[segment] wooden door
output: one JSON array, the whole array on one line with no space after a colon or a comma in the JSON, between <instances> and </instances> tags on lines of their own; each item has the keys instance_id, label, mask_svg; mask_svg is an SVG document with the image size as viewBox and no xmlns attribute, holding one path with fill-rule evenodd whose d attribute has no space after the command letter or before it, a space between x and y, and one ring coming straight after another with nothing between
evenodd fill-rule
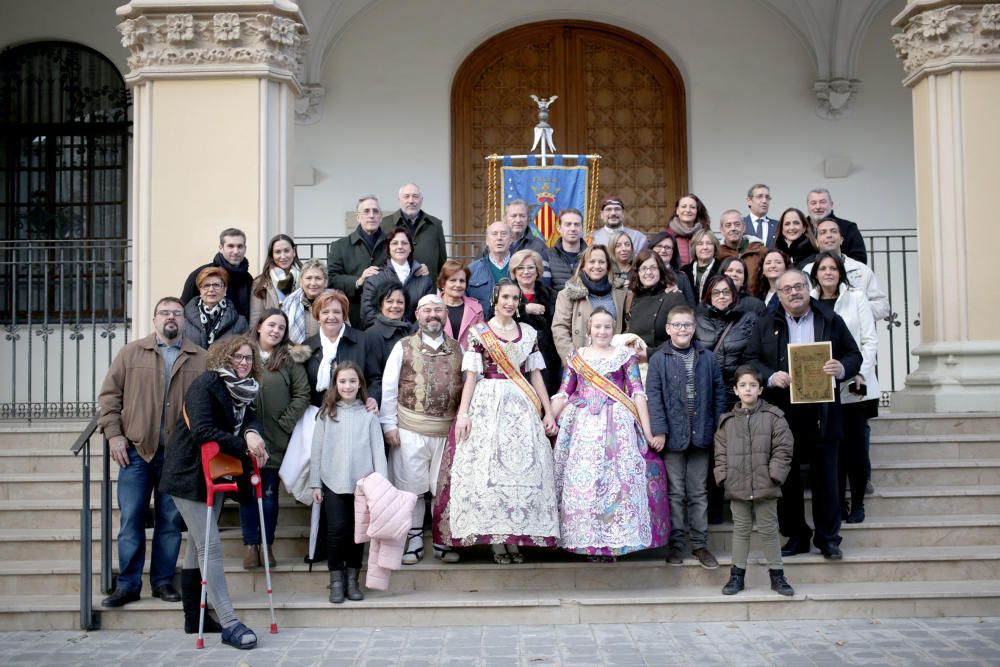
<instances>
[{"instance_id":1,"label":"wooden door","mask_svg":"<svg viewBox=\"0 0 1000 667\"><path fill-rule=\"evenodd\" d=\"M452 221L455 234L480 234L486 223L486 154L526 154L532 142L538 109L528 95L560 96L549 111L558 153L596 153L602 156L599 173L600 195L617 194L626 204L627 224L650 232L664 228L675 200L687 191L687 159L684 84L677 69L665 54L644 38L612 26L582 21L545 21L508 30L486 41L462 63L452 87Z\"/></svg>"}]
</instances>

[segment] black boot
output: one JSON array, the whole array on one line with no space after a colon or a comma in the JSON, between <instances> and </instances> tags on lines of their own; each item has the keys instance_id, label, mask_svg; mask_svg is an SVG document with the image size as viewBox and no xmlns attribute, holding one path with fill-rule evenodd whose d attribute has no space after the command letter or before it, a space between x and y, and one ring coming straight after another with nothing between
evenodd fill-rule
<instances>
[{"instance_id":1,"label":"black boot","mask_svg":"<svg viewBox=\"0 0 1000 667\"><path fill-rule=\"evenodd\" d=\"M354 601L359 601L364 599L364 594L360 591L359 582L359 568L352 568L348 567L346 571L346 594L348 599Z\"/></svg>"},{"instance_id":2,"label":"black boot","mask_svg":"<svg viewBox=\"0 0 1000 667\"><path fill-rule=\"evenodd\" d=\"M345 599L344 593L345 585L345 575L343 570L335 570L329 572L330 578L329 590L330 588L329 602L335 604L343 603Z\"/></svg>"},{"instance_id":3,"label":"black boot","mask_svg":"<svg viewBox=\"0 0 1000 667\"><path fill-rule=\"evenodd\" d=\"M200 569L196 568L181 570L181 594L184 617L184 629L186 634L194 634L198 632L201 585ZM218 622L206 610L203 632L208 633L220 633L222 629Z\"/></svg>"},{"instance_id":4,"label":"black boot","mask_svg":"<svg viewBox=\"0 0 1000 667\"><path fill-rule=\"evenodd\" d=\"M731 575L729 580L722 590L723 595L732 595L744 590L746 570L733 565L731 568Z\"/></svg>"},{"instance_id":5,"label":"black boot","mask_svg":"<svg viewBox=\"0 0 1000 667\"><path fill-rule=\"evenodd\" d=\"M794 596L794 590L785 577L783 569L769 569L769 574L771 582L771 589L776 592L784 596Z\"/></svg>"}]
</instances>

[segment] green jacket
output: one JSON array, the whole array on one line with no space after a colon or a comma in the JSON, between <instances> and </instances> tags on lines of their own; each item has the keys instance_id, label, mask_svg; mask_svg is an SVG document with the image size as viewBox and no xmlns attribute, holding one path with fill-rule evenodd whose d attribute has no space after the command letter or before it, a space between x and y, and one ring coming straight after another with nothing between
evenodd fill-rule
<instances>
[{"instance_id":1,"label":"green jacket","mask_svg":"<svg viewBox=\"0 0 1000 667\"><path fill-rule=\"evenodd\" d=\"M427 265L431 279L435 283L443 265L448 258L443 223L440 219L421 211L420 219L413 235L414 251L413 257L415 261ZM387 235L395 228L405 225L401 212L397 210L383 218L381 225L383 232Z\"/></svg>"},{"instance_id":2,"label":"green jacket","mask_svg":"<svg viewBox=\"0 0 1000 667\"><path fill-rule=\"evenodd\" d=\"M352 327L361 327L360 305L362 289L356 286L356 281L363 271L370 266L384 267L386 261L387 245L381 237L371 252L368 247L356 228L350 235L339 239L331 244L328 251L327 267L328 271L328 287L343 291L350 300L349 321Z\"/></svg>"},{"instance_id":3,"label":"green jacket","mask_svg":"<svg viewBox=\"0 0 1000 667\"><path fill-rule=\"evenodd\" d=\"M270 458L264 467L277 469L281 465L292 431L310 403L310 389L307 375L303 362L309 357L309 349L305 346L298 345L290 347L289 356L277 371L268 371L265 365L260 380L260 388L255 405L255 410L264 430L264 436Z\"/></svg>"}]
</instances>

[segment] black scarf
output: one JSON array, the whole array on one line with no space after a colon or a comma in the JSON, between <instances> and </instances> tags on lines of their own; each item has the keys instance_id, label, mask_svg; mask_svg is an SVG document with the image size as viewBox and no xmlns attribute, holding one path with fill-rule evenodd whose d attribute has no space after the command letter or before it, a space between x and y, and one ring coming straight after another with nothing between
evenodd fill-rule
<instances>
[{"instance_id":1,"label":"black scarf","mask_svg":"<svg viewBox=\"0 0 1000 667\"><path fill-rule=\"evenodd\" d=\"M369 249L369 252L373 252L380 238L382 238L383 234L381 227L377 228L374 232L370 234L364 231L363 227L359 224L357 231L358 235L365 243Z\"/></svg>"},{"instance_id":2,"label":"black scarf","mask_svg":"<svg viewBox=\"0 0 1000 667\"><path fill-rule=\"evenodd\" d=\"M612 286L606 274L600 281L595 282L590 279L582 270L579 276L582 283L587 289L589 293L595 296L604 296L608 294L612 291Z\"/></svg>"},{"instance_id":3,"label":"black scarf","mask_svg":"<svg viewBox=\"0 0 1000 667\"><path fill-rule=\"evenodd\" d=\"M249 274L249 264L247 259L243 258L239 264L230 264L221 253L217 253L214 261L214 265L224 269L231 274L237 274L241 273L245 274Z\"/></svg>"},{"instance_id":4,"label":"black scarf","mask_svg":"<svg viewBox=\"0 0 1000 667\"><path fill-rule=\"evenodd\" d=\"M376 315L376 321L380 323L384 326L393 329L400 329L406 334L410 333L413 326L412 323L402 320L393 320L380 313Z\"/></svg>"}]
</instances>

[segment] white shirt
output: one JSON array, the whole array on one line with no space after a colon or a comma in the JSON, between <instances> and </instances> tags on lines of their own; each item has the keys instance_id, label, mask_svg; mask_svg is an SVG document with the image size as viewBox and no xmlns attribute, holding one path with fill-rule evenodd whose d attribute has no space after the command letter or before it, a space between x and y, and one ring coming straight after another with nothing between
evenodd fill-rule
<instances>
[{"instance_id":1,"label":"white shirt","mask_svg":"<svg viewBox=\"0 0 1000 667\"><path fill-rule=\"evenodd\" d=\"M324 391L328 389L330 385L332 373L332 366L336 359L340 342L348 324L344 322L336 339L331 340L320 329L319 336L323 351L323 355L317 372L316 391Z\"/></svg>"},{"instance_id":2,"label":"white shirt","mask_svg":"<svg viewBox=\"0 0 1000 667\"><path fill-rule=\"evenodd\" d=\"M405 284L411 272L410 264L405 262L401 265L396 263L394 260L390 260L390 264L397 276L401 284Z\"/></svg>"},{"instance_id":3,"label":"white shirt","mask_svg":"<svg viewBox=\"0 0 1000 667\"><path fill-rule=\"evenodd\" d=\"M397 412L399 380L403 359L402 339L395 344L386 362L382 377L382 400L380 408L380 423L384 432L388 432L398 428ZM421 338L424 343L436 350L446 341L443 334L435 339L421 333Z\"/></svg>"}]
</instances>

